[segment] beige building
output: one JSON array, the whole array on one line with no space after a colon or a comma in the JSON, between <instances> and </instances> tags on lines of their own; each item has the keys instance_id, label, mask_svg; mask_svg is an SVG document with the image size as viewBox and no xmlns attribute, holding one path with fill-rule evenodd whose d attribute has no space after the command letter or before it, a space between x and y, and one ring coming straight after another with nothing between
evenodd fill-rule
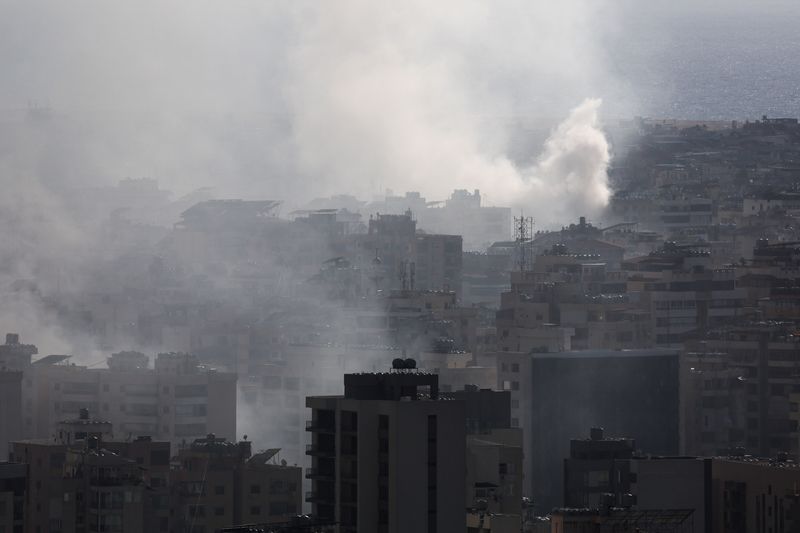
<instances>
[{"instance_id":1,"label":"beige building","mask_svg":"<svg viewBox=\"0 0 800 533\"><path fill-rule=\"evenodd\" d=\"M756 322L745 325L719 327L709 332L704 340L688 344L688 365L695 367L695 398L700 397L702 418L696 419L695 432L699 433L698 446L700 452L712 454L724 453L735 448L743 448L747 453L763 457L774 457L781 453L787 453L796 461L800 453L799 443L800 431L797 421L797 404L792 402L791 395L796 393L800 384L800 344L792 324L770 322Z\"/></svg>"},{"instance_id":2,"label":"beige building","mask_svg":"<svg viewBox=\"0 0 800 533\"><path fill-rule=\"evenodd\" d=\"M81 409L88 409L90 413L113 423L116 438L130 439L142 436L168 441L177 446L212 432L231 438L236 437L236 375L212 370L203 366L192 355L173 353L156 356L155 368L150 368L148 356L137 352L120 352L108 358L108 368L90 368L69 363L70 355L50 355L28 363L23 372L23 436L30 438L50 438L56 433L58 421L77 416Z\"/></svg>"},{"instance_id":3,"label":"beige building","mask_svg":"<svg viewBox=\"0 0 800 533\"><path fill-rule=\"evenodd\" d=\"M656 346L680 347L685 339L711 328L727 324L743 316L747 293L745 289L737 287L734 269L713 269L711 254L705 249L666 243L661 249L646 256L627 261L625 265L630 271L627 291L632 301L636 302L641 310L649 313L652 321L653 335L652 340Z\"/></svg>"}]
</instances>

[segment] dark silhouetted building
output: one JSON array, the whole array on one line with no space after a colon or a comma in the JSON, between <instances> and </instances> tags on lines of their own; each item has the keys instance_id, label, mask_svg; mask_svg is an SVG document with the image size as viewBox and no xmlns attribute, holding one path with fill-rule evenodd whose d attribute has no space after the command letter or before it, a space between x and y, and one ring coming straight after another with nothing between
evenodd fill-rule
<instances>
[{"instance_id":1,"label":"dark silhouetted building","mask_svg":"<svg viewBox=\"0 0 800 533\"><path fill-rule=\"evenodd\" d=\"M617 506L629 505L629 500L625 498L630 492L630 461L635 452L635 444L632 439L618 438L605 438L603 428L591 428L590 439L571 439L569 458L564 460L564 507L577 507L598 508L605 504ZM613 498L609 502L609 494Z\"/></svg>"},{"instance_id":2,"label":"dark silhouetted building","mask_svg":"<svg viewBox=\"0 0 800 533\"><path fill-rule=\"evenodd\" d=\"M587 427L603 427L612 435L623 435L634 439L640 449L647 453L676 456L679 452L680 403L679 386L679 353L671 350L636 350L614 351L588 351L532 354L528 356L530 363L520 367L519 381L510 383L513 402L515 389L519 390L520 412L529 413L530 418L521 422L529 426L526 454L530 459L526 475L530 475L533 499L539 511L546 511L561 504L563 467L563 460L569 456L569 440L585 432ZM522 380L527 380L523 391Z\"/></svg>"},{"instance_id":3,"label":"dark silhouetted building","mask_svg":"<svg viewBox=\"0 0 800 533\"><path fill-rule=\"evenodd\" d=\"M23 533L25 524L25 500L27 484L27 469L25 464L10 462L0 462L0 530L10 533Z\"/></svg>"},{"instance_id":4,"label":"dark silhouetted building","mask_svg":"<svg viewBox=\"0 0 800 533\"><path fill-rule=\"evenodd\" d=\"M314 517L336 521L340 533L363 531L386 533L426 532L431 533L463 532L465 528L465 414L463 401L440 398L438 388L438 376L403 367L402 359L394 371L383 373L346 374L344 378L345 396L308 397L306 403L312 410L312 419L309 424L312 440L307 453L312 456L312 467L306 475L312 479L312 492L306 496L312 504Z\"/></svg>"}]
</instances>

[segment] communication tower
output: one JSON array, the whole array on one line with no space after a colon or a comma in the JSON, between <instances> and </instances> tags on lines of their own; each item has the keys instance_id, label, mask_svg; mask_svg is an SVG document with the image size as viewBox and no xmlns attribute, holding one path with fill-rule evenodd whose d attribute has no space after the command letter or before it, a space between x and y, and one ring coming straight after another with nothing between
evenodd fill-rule
<instances>
[{"instance_id":1,"label":"communication tower","mask_svg":"<svg viewBox=\"0 0 800 533\"><path fill-rule=\"evenodd\" d=\"M530 269L533 264L533 254L531 244L533 237L534 219L531 217L525 217L521 215L520 217L514 217L514 238L516 243L517 263L519 270L523 272Z\"/></svg>"}]
</instances>

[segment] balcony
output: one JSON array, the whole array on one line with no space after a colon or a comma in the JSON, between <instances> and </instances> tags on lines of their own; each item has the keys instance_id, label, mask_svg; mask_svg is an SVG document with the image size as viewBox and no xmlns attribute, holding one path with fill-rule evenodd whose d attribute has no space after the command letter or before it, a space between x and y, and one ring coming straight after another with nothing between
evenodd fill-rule
<instances>
[{"instance_id":1,"label":"balcony","mask_svg":"<svg viewBox=\"0 0 800 533\"><path fill-rule=\"evenodd\" d=\"M321 470L317 468L306 468L305 478L315 480L313 479L322 480L333 480L335 477L334 473L332 472Z\"/></svg>"},{"instance_id":2,"label":"balcony","mask_svg":"<svg viewBox=\"0 0 800 533\"><path fill-rule=\"evenodd\" d=\"M341 450L341 455L342 457L346 457L350 459L355 459L357 456L357 449L356 449L352 447L343 447Z\"/></svg>"},{"instance_id":3,"label":"balcony","mask_svg":"<svg viewBox=\"0 0 800 533\"><path fill-rule=\"evenodd\" d=\"M335 457L335 450L332 448L321 448L317 446L309 443L306 447L306 455L312 456L323 457Z\"/></svg>"},{"instance_id":4,"label":"balcony","mask_svg":"<svg viewBox=\"0 0 800 533\"><path fill-rule=\"evenodd\" d=\"M326 497L326 493L315 491L310 491L305 493L305 501L309 503L317 503L332 502L334 498L330 497Z\"/></svg>"},{"instance_id":5,"label":"balcony","mask_svg":"<svg viewBox=\"0 0 800 533\"><path fill-rule=\"evenodd\" d=\"M344 470L340 475L342 481L355 482L358 480L358 476L357 471L353 470L352 470L344 472Z\"/></svg>"},{"instance_id":6,"label":"balcony","mask_svg":"<svg viewBox=\"0 0 800 533\"><path fill-rule=\"evenodd\" d=\"M335 426L331 424L321 423L323 422L312 420L307 420L305 430L310 432L327 433L335 433Z\"/></svg>"}]
</instances>

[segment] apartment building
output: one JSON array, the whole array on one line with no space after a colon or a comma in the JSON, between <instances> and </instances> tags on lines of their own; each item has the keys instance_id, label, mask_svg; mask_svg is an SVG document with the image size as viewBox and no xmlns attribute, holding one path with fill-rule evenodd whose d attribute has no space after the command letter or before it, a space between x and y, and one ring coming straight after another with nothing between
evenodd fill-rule
<instances>
[{"instance_id":1,"label":"apartment building","mask_svg":"<svg viewBox=\"0 0 800 533\"><path fill-rule=\"evenodd\" d=\"M104 532L171 531L168 482L170 467L169 443L140 438L129 442L104 442L100 437L108 431L107 423L91 419L83 412L81 418L65 422L61 438L17 441L12 444L11 459L25 465L27 473L25 531L31 533L51 531L99 533Z\"/></svg>"},{"instance_id":2,"label":"apartment building","mask_svg":"<svg viewBox=\"0 0 800 533\"><path fill-rule=\"evenodd\" d=\"M734 269L711 269L711 255L708 251L691 246L680 246L669 241L661 249L646 256L627 261L624 267L630 271L627 291L632 301L637 301L640 308L651 316L653 331L653 340L656 346L680 347L684 340L712 328L731 322L743 315L747 294L745 290L737 287Z\"/></svg>"},{"instance_id":3,"label":"apartment building","mask_svg":"<svg viewBox=\"0 0 800 533\"><path fill-rule=\"evenodd\" d=\"M619 349L648 347L651 343L649 316L636 306L627 295L627 276L625 272L610 271L596 254L573 254L561 243L535 258L532 270L515 271L511 273L511 290L501 295L501 308L497 313L498 349L505 351L551 351L575 349Z\"/></svg>"},{"instance_id":4,"label":"apartment building","mask_svg":"<svg viewBox=\"0 0 800 533\"><path fill-rule=\"evenodd\" d=\"M302 513L302 469L297 466L289 466L284 461L278 462L277 455L280 450L276 448L253 454L251 441L231 442L210 433L207 437L195 440L190 446L180 450L176 459L180 466L172 472L171 484L174 490L173 513L182 524L192 526L187 530L211 533L236 524L266 524L287 522L292 516Z\"/></svg>"},{"instance_id":5,"label":"apartment building","mask_svg":"<svg viewBox=\"0 0 800 533\"><path fill-rule=\"evenodd\" d=\"M701 340L689 344L692 360L698 363L698 369L702 371L702 418L700 428L700 451L718 453L740 447L748 453L763 457L773 457L785 452L796 460L800 455L800 431L797 418L797 403L791 401L792 395L800 392L800 342L793 323L767 322L754 322L746 324L723 327L712 330ZM705 370L707 363L716 362L716 369Z\"/></svg>"},{"instance_id":6,"label":"apartment building","mask_svg":"<svg viewBox=\"0 0 800 533\"><path fill-rule=\"evenodd\" d=\"M27 469L25 464L5 461L0 461L0 529L8 533L23 533L25 529L26 503Z\"/></svg>"},{"instance_id":7,"label":"apartment building","mask_svg":"<svg viewBox=\"0 0 800 533\"><path fill-rule=\"evenodd\" d=\"M416 234L415 277L414 286L421 289L454 291L458 294L462 294L462 235Z\"/></svg>"},{"instance_id":8,"label":"apartment building","mask_svg":"<svg viewBox=\"0 0 800 533\"><path fill-rule=\"evenodd\" d=\"M6 371L0 370L0 457L6 457L9 442L23 438L23 377L23 373L19 371Z\"/></svg>"},{"instance_id":9,"label":"apartment building","mask_svg":"<svg viewBox=\"0 0 800 533\"><path fill-rule=\"evenodd\" d=\"M431 290L449 290L460 294L462 279L462 255L463 241L461 235L448 235L430 234L417 231L417 222L413 217L411 211L407 210L404 214L379 214L370 218L367 234L355 236L357 243L358 263L370 271L377 290L416 288Z\"/></svg>"},{"instance_id":10,"label":"apartment building","mask_svg":"<svg viewBox=\"0 0 800 533\"><path fill-rule=\"evenodd\" d=\"M600 508L607 504L616 507L630 506L631 502L625 498L630 491L630 462L636 451L635 440L628 438L609 438L605 436L603 428L594 427L590 431L589 439L571 439L569 457L564 460L564 496L562 506L572 508ZM608 494L614 495L613 500L609 499Z\"/></svg>"},{"instance_id":11,"label":"apartment building","mask_svg":"<svg viewBox=\"0 0 800 533\"><path fill-rule=\"evenodd\" d=\"M338 532L374 531L379 533L430 532L462 532L465 528L464 502L465 472L465 414L463 402L439 397L438 376L414 370L412 365L396 359L393 371L381 373L346 374L344 378L344 395L307 397L306 405L313 410L309 428L313 437L307 453L312 457L312 467L306 475L312 479L312 490L305 499L312 503L313 515L323 519L331 519L338 524Z\"/></svg>"},{"instance_id":12,"label":"apartment building","mask_svg":"<svg viewBox=\"0 0 800 533\"><path fill-rule=\"evenodd\" d=\"M742 456L728 456L709 458L677 457L636 458L632 462L631 471L635 478L631 483L631 491L636 510L661 509L690 509L692 530L713 533L787 533L800 530L800 498L797 487L800 480L800 467L795 463L782 460L766 460Z\"/></svg>"},{"instance_id":13,"label":"apartment building","mask_svg":"<svg viewBox=\"0 0 800 533\"><path fill-rule=\"evenodd\" d=\"M181 353L159 353L152 369L148 356L137 352L120 352L108 357L107 368L93 368L72 364L68 355L49 355L31 362L31 356L37 352L36 346L20 344L17 335L8 334L5 345L0 346L0 358L7 362L7 366L22 371L22 438L52 438L61 420L77 417L82 408L113 423L116 437L130 439L142 436L168 441L177 446L203 436L212 431L233 439L236 434L236 375L217 371L203 366L192 355Z\"/></svg>"},{"instance_id":14,"label":"apartment building","mask_svg":"<svg viewBox=\"0 0 800 533\"><path fill-rule=\"evenodd\" d=\"M506 391L496 391L468 386L463 389L446 394L455 400L464 402L466 418L466 456L467 460L466 477L466 506L469 511L467 519L473 514L515 516L517 529L521 526L524 476L522 430L510 426L510 393Z\"/></svg>"}]
</instances>

